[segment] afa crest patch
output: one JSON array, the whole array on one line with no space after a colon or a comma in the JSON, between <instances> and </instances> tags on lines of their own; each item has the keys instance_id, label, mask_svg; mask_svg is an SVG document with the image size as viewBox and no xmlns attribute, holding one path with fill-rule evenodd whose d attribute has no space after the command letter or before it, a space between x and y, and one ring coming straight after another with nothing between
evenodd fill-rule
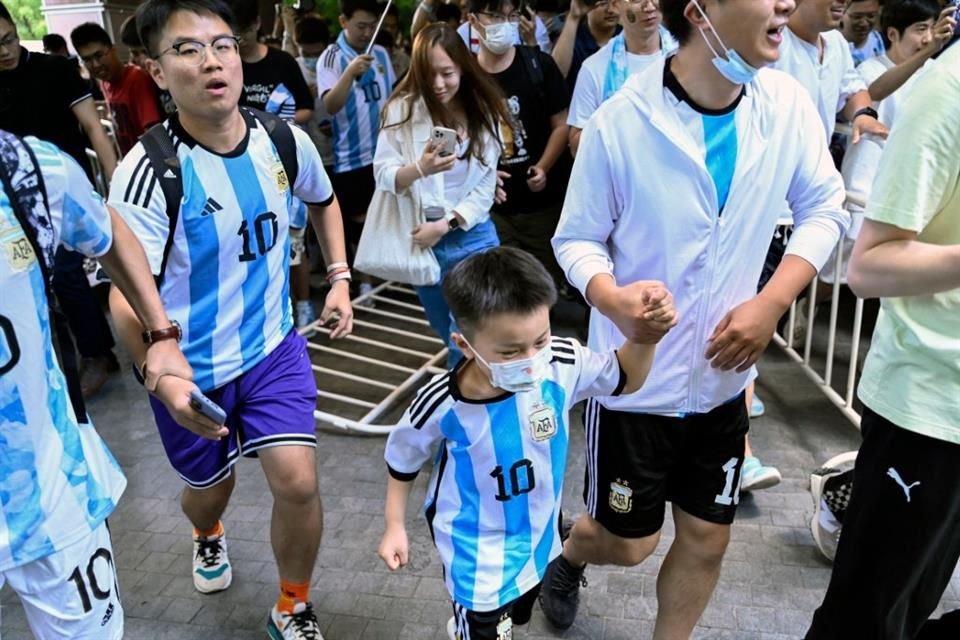
<instances>
[{"instance_id":1,"label":"afa crest patch","mask_svg":"<svg viewBox=\"0 0 960 640\"><path fill-rule=\"evenodd\" d=\"M609 505L614 512L626 514L630 512L632 508L632 498L633 490L629 487L629 483L618 478L618 479L610 484Z\"/></svg>"}]
</instances>

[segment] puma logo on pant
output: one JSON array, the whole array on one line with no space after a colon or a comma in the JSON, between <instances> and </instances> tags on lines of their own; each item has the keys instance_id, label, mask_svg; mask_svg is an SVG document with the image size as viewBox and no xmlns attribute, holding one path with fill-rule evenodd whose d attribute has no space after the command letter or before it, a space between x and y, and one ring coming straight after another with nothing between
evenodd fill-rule
<instances>
[{"instance_id":1,"label":"puma logo on pant","mask_svg":"<svg viewBox=\"0 0 960 640\"><path fill-rule=\"evenodd\" d=\"M908 504L911 500L910 493L913 487L920 485L920 481L914 482L908 485L904 482L897 471L891 466L887 471L887 475L893 479L903 490L905 494Z\"/></svg>"}]
</instances>

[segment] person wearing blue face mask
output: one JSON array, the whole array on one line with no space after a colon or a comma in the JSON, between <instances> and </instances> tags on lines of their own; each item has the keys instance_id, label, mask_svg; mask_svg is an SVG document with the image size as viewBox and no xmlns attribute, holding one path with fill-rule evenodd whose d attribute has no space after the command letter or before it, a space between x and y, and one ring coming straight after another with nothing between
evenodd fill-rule
<instances>
[{"instance_id":1,"label":"person wearing blue face mask","mask_svg":"<svg viewBox=\"0 0 960 640\"><path fill-rule=\"evenodd\" d=\"M528 623L547 563L560 553L561 501L569 441L569 412L574 404L592 395L629 393L642 387L652 363L656 345L626 341L618 348L595 353L571 339L551 337L550 308L558 297L552 278L534 256L517 249L503 247L472 255L456 265L443 282L444 293L459 329L453 336L464 356L452 371L436 377L421 390L387 441L385 456L389 473L385 514L386 527L378 553L391 571L406 565L411 552L404 523L407 500L415 478L428 459L438 460L431 482L425 513L443 565L445 582L453 602L454 615L447 623L450 640L512 638L512 626ZM645 311L665 334L676 320L671 295L660 285L651 285L643 291Z\"/></svg>"},{"instance_id":2,"label":"person wearing blue face mask","mask_svg":"<svg viewBox=\"0 0 960 640\"><path fill-rule=\"evenodd\" d=\"M581 581L586 563L636 566L651 554L659 541L667 501L671 502L676 534L657 577L658 609L653 638L689 638L715 587L738 505L748 419L744 392L781 316L822 266L848 225L842 181L830 158L825 138L808 133L820 127L818 113L802 86L785 74L764 68L775 61L795 0L660 0L663 23L679 41L678 52L631 76L585 125L553 246L567 277L593 307L589 331L589 348L602 352L626 338L644 343L659 340L657 327L643 316L642 293L654 281L672 291L680 322L658 342L657 355L645 386L634 394L590 399L585 412L587 438L585 514L576 522L561 554L545 573L540 602L549 623L567 629L576 619ZM757 293L757 281L784 201L794 210L795 230L781 263L764 289Z\"/></svg>"}]
</instances>

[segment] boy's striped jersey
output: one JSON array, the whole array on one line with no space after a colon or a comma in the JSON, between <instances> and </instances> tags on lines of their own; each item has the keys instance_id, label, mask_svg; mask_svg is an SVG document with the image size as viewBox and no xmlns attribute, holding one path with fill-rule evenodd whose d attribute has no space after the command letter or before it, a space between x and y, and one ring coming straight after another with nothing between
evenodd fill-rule
<instances>
[{"instance_id":1,"label":"boy's striped jersey","mask_svg":"<svg viewBox=\"0 0 960 640\"><path fill-rule=\"evenodd\" d=\"M277 151L264 127L248 111L241 110L248 126L247 135L234 152L217 154L193 140L174 116L163 124L173 140L182 169L183 199L172 230L163 193L141 142L120 163L111 183L110 202L133 229L144 248L154 274L159 274L169 238L169 254L159 290L169 317L179 322L183 330L182 350L194 370L195 382L203 391L220 387L256 365L269 354L293 328L289 286L290 240L288 230L292 223L290 214L294 196L307 203L325 206L333 200L332 188L313 142L301 129L291 126L297 146L298 183L290 185Z\"/></svg>"},{"instance_id":2,"label":"boy's striped jersey","mask_svg":"<svg viewBox=\"0 0 960 640\"><path fill-rule=\"evenodd\" d=\"M595 353L571 339L554 337L551 342L553 357L547 378L533 392L506 393L483 402L462 397L456 379L467 362L463 360L450 372L436 377L423 387L388 440L384 457L393 478L411 481L430 458L435 460L424 510L445 569L445 581L453 600L472 611L491 611L509 603L541 582L548 563L560 553L559 519L569 437L568 412L573 405L587 397L618 395L626 381L615 352Z\"/></svg>"}]
</instances>

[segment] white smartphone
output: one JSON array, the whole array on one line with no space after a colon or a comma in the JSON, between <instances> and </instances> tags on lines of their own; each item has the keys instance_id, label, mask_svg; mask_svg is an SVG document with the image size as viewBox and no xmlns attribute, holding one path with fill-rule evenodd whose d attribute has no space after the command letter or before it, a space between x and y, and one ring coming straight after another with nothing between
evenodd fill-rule
<instances>
[{"instance_id":1,"label":"white smartphone","mask_svg":"<svg viewBox=\"0 0 960 640\"><path fill-rule=\"evenodd\" d=\"M443 127L433 127L432 138L435 148L439 150L439 156L444 157L455 154L457 139L457 132L451 129Z\"/></svg>"}]
</instances>

